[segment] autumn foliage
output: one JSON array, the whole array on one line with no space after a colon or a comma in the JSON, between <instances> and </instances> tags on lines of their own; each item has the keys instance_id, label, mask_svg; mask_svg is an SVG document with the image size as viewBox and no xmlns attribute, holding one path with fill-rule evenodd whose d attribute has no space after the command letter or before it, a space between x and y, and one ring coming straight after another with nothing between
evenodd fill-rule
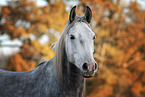
<instances>
[{"instance_id":1,"label":"autumn foliage","mask_svg":"<svg viewBox=\"0 0 145 97\"><path fill-rule=\"evenodd\" d=\"M88 1L82 0L81 4L89 5L92 7L93 13L93 17L92 26L97 36L96 40L95 41L96 48L95 49L96 53L94 55L95 58L99 61L100 65L100 69L96 75L96 77L91 80L88 80L87 85L87 96L90 97L144 97L145 95L145 83L144 79L145 69L145 28L145 11L141 9L140 10L140 5L135 1L130 1L130 5L126 5L126 1L116 0L118 1L109 0L103 1L105 0L92 0Z\"/></svg>"},{"instance_id":2,"label":"autumn foliage","mask_svg":"<svg viewBox=\"0 0 145 97\"><path fill-rule=\"evenodd\" d=\"M141 8L137 0L131 0L129 4L128 4L123 0L81 0L78 7L77 11L78 15L83 13L80 11L84 11L84 5L87 5L91 7L93 14L93 18L91 22L91 26L97 37L95 40L95 52L94 56L96 60L99 64L99 69L95 76L91 79L87 79L87 87L86 96L89 97L145 97L145 10ZM20 39L23 43L22 47L20 47L20 52L13 55L10 59L8 63L8 69L16 71L27 71L31 70L37 66L41 62L53 58L54 54L50 47L53 42L57 41L58 37L63 30L68 19L69 12L65 11L66 6L64 2L60 0L52 3L47 0L49 5L42 7L37 7L35 1L23 0L12 1L6 6L1 7L0 16L0 21L4 20L6 21L0 24L0 34L5 34L9 35L11 39ZM44 35L47 35L49 38L49 42L43 44L39 42L40 38ZM34 39L30 37L33 35Z\"/></svg>"}]
</instances>

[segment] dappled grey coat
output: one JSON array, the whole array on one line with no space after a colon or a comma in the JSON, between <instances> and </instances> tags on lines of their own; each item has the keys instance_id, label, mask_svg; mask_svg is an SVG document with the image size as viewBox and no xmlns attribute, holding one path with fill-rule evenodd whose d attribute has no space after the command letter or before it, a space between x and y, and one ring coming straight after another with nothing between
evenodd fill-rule
<instances>
[{"instance_id":1,"label":"dappled grey coat","mask_svg":"<svg viewBox=\"0 0 145 97\"><path fill-rule=\"evenodd\" d=\"M55 65L53 65L53 58L52 60L41 63L38 67L31 71L27 72L13 72L0 70L0 97L81 97L82 93L83 85L84 80L79 70L74 66L70 67L72 68L72 72L70 77L67 77L64 79L63 80L65 84L64 84L59 87L56 75ZM77 72L79 73L74 73ZM66 76L68 75L63 75Z\"/></svg>"}]
</instances>

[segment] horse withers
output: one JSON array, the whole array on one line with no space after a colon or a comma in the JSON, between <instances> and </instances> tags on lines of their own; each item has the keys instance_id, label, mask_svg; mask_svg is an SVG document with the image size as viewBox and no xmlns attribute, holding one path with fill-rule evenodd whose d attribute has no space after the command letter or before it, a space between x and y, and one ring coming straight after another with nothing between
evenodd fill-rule
<instances>
[{"instance_id":1,"label":"horse withers","mask_svg":"<svg viewBox=\"0 0 145 97\"><path fill-rule=\"evenodd\" d=\"M93 57L94 47L94 43L95 35L90 26L92 15L91 9L87 6L86 9L85 14L82 16L77 16L76 13L76 6L75 6L71 9L69 19L63 32L61 35L60 39L56 42L55 47L55 54L54 58L48 61L44 62L36 68L33 70L26 72L14 72L10 71L0 70L0 97L81 97L85 96L85 79L83 78L89 78L93 76L99 66L97 64Z\"/></svg>"}]
</instances>

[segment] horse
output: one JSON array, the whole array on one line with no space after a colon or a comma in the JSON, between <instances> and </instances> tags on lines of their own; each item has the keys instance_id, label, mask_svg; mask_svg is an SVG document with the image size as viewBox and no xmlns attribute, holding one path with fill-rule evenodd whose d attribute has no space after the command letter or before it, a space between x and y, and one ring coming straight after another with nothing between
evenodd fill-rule
<instances>
[{"instance_id":1,"label":"horse","mask_svg":"<svg viewBox=\"0 0 145 97\"><path fill-rule=\"evenodd\" d=\"M98 68L98 65L94 59L93 55L94 51L94 44L95 34L91 29L90 24L92 16L92 11L87 5L84 15L78 16L76 13L76 6L75 6L71 9L68 21L66 24L66 26L59 39L54 46L55 54L55 56L50 60L46 61L42 63L34 69L30 71L24 72L16 72L12 71L0 70L0 97L84 97L85 95L85 78L88 78L93 77Z\"/></svg>"}]
</instances>

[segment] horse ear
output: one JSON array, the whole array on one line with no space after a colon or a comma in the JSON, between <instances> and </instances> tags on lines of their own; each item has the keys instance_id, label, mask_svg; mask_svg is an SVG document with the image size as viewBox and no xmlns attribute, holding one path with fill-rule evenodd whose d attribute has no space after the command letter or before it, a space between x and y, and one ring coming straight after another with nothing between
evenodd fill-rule
<instances>
[{"instance_id":1,"label":"horse ear","mask_svg":"<svg viewBox=\"0 0 145 97\"><path fill-rule=\"evenodd\" d=\"M70 23L74 21L75 20L76 12L76 6L75 6L71 9L70 13L69 18Z\"/></svg>"},{"instance_id":2,"label":"horse ear","mask_svg":"<svg viewBox=\"0 0 145 97\"><path fill-rule=\"evenodd\" d=\"M92 18L92 12L90 8L90 7L87 6L86 9L85 14L85 18L88 23L90 23Z\"/></svg>"}]
</instances>

